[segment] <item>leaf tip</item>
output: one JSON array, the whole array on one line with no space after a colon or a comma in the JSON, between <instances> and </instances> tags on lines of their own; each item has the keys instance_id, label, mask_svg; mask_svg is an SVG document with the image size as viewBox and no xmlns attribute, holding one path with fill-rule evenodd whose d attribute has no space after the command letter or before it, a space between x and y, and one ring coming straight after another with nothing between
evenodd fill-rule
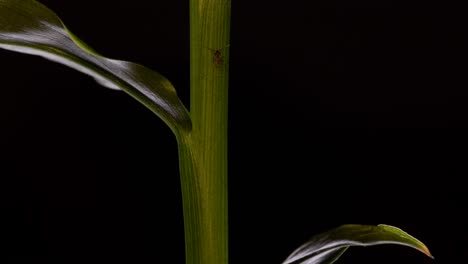
<instances>
[{"instance_id":1,"label":"leaf tip","mask_svg":"<svg viewBox=\"0 0 468 264\"><path fill-rule=\"evenodd\" d=\"M389 231L400 236L404 238L410 239L413 243L412 244L414 248L415 248L427 256L433 259L434 259L434 257L429 250L429 248L423 243L414 237L407 233L401 229L393 226L383 224L379 224L378 227L382 228L384 230Z\"/></svg>"}]
</instances>

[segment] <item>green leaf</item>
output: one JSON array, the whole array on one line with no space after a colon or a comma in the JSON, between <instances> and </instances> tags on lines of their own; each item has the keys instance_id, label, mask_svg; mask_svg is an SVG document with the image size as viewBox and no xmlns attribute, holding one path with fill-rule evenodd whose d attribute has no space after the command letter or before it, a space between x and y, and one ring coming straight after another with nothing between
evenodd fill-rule
<instances>
[{"instance_id":1,"label":"green leaf","mask_svg":"<svg viewBox=\"0 0 468 264\"><path fill-rule=\"evenodd\" d=\"M168 80L156 72L135 63L106 58L100 55L85 44L70 32L64 25L57 15L40 3L32 0L0 0L0 48L44 57L50 60L69 66L93 77L104 86L115 89L122 89L142 103L164 120L177 135L183 130L191 130L191 121L187 110L178 97L174 88Z\"/></svg>"},{"instance_id":2,"label":"green leaf","mask_svg":"<svg viewBox=\"0 0 468 264\"><path fill-rule=\"evenodd\" d=\"M367 225L344 225L330 231L314 236L310 241L303 245L291 254L282 264L329 264L333 263L351 246L368 246L384 244L396 244L411 247L420 251L430 257L432 257L428 249L423 243L400 229L392 226L386 225L371 226Z\"/></svg>"}]
</instances>

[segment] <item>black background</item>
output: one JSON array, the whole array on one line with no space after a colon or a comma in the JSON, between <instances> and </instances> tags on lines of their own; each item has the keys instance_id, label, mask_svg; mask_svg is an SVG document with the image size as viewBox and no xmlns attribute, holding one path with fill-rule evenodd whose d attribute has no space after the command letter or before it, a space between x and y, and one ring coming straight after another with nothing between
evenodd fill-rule
<instances>
[{"instance_id":1,"label":"black background","mask_svg":"<svg viewBox=\"0 0 468 264\"><path fill-rule=\"evenodd\" d=\"M377 224L384 223L398 226L424 241L436 257L435 262L413 250L392 246L351 249L339 263L450 263L459 259L463 252L457 249L464 232L462 214L466 209L464 178L467 174L466 166L468 103L465 50L467 41L464 10L454 6L446 7L425 2L366 1L232 1L232 16L229 140L230 254L231 263L280 263L294 249L314 234L347 223ZM103 88L82 74L40 58L0 50L1 87L0 92L0 253L0 263L183 263L183 230L176 143L169 129L155 116L124 93ZM105 56L142 63L171 79L184 103L189 102L188 1L42 1L58 13L73 32Z\"/></svg>"}]
</instances>

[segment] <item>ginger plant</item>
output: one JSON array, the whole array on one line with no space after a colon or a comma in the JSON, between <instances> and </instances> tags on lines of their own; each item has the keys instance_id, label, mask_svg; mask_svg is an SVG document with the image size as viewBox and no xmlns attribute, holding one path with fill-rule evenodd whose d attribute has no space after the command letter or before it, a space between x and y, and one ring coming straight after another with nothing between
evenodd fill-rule
<instances>
[{"instance_id":1,"label":"ginger plant","mask_svg":"<svg viewBox=\"0 0 468 264\"><path fill-rule=\"evenodd\" d=\"M93 77L105 87L124 91L144 105L168 125L177 139L179 151L180 177L182 190L185 233L186 264L228 264L227 142L229 55L229 47L231 4L230 0L190 0L190 111L185 107L178 97L175 89L165 77L139 64L106 58L95 51L70 32L58 17L50 10L35 0L0 0L0 48L33 55L38 55L73 68ZM345 225L318 235L292 253L282 264L291 264L332 263L351 246L363 246L387 243L399 244L412 247L431 257L426 245L399 229L388 225L371 226L359 225Z\"/></svg>"}]
</instances>

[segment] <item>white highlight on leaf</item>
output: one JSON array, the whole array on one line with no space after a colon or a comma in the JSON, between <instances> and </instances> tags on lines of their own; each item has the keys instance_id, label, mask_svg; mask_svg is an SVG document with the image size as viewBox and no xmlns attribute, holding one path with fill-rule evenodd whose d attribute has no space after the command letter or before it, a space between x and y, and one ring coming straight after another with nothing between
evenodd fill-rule
<instances>
[{"instance_id":1,"label":"white highlight on leaf","mask_svg":"<svg viewBox=\"0 0 468 264\"><path fill-rule=\"evenodd\" d=\"M42 57L51 61L59 63L79 71L92 77L100 84L108 88L116 90L122 90L117 86L110 80L104 78L100 75L94 71L93 71L88 68L84 67L79 64L72 61L73 60L68 60L60 56L33 48L22 46L6 44L1 44L0 42L0 47L7 50L18 52L30 55L36 55Z\"/></svg>"}]
</instances>

